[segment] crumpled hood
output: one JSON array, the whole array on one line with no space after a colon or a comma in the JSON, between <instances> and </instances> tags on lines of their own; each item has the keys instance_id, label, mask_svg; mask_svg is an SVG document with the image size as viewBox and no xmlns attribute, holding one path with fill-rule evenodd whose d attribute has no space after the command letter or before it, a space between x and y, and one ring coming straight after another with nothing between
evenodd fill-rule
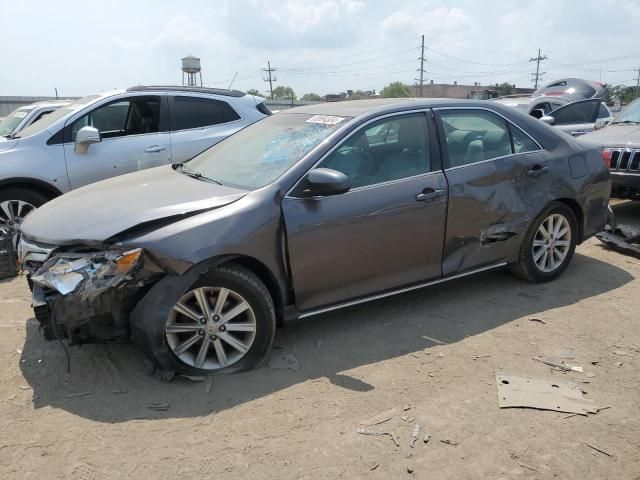
<instances>
[{"instance_id":1,"label":"crumpled hood","mask_svg":"<svg viewBox=\"0 0 640 480\"><path fill-rule=\"evenodd\" d=\"M17 139L9 139L3 136L0 136L0 152L3 152L11 149L14 148L17 144L19 140Z\"/></svg>"},{"instance_id":2,"label":"crumpled hood","mask_svg":"<svg viewBox=\"0 0 640 480\"><path fill-rule=\"evenodd\" d=\"M66 245L82 243L93 244L102 242L124 231L142 224L165 218L218 208L231 203L247 195L246 191L195 179L175 171L171 166L163 166L113 178L80 188L49 202L27 217L21 228L23 236L29 240L54 245Z\"/></svg>"},{"instance_id":3,"label":"crumpled hood","mask_svg":"<svg viewBox=\"0 0 640 480\"><path fill-rule=\"evenodd\" d=\"M601 129L584 135L579 138L582 140L598 143L604 146L625 146L640 145L640 125L628 125L620 124L618 125L609 125Z\"/></svg>"}]
</instances>

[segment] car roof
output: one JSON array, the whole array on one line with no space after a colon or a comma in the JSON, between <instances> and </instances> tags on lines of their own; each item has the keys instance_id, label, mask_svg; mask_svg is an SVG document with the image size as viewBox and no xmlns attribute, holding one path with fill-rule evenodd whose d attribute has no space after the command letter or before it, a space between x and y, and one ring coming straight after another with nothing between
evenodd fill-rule
<instances>
[{"instance_id":1,"label":"car roof","mask_svg":"<svg viewBox=\"0 0 640 480\"><path fill-rule=\"evenodd\" d=\"M67 99L55 99L51 100L47 100L36 102L24 107L34 107L32 108L41 107L58 107L63 106L69 104L73 100Z\"/></svg>"},{"instance_id":2,"label":"car roof","mask_svg":"<svg viewBox=\"0 0 640 480\"><path fill-rule=\"evenodd\" d=\"M233 97L242 97L246 95L246 93L242 91L217 88L186 86L175 86L167 85L169 86L155 85L140 85L131 87L126 90L128 92L141 92L148 91L152 92L165 91L174 91L194 93L202 93Z\"/></svg>"},{"instance_id":3,"label":"car roof","mask_svg":"<svg viewBox=\"0 0 640 480\"><path fill-rule=\"evenodd\" d=\"M370 99L320 103L316 104L298 107L280 112L283 113L294 113L316 115L331 115L351 117L374 113L378 114L400 110L405 110L451 106L487 107L486 101L482 101L436 98L385 98L383 99Z\"/></svg>"}]
</instances>

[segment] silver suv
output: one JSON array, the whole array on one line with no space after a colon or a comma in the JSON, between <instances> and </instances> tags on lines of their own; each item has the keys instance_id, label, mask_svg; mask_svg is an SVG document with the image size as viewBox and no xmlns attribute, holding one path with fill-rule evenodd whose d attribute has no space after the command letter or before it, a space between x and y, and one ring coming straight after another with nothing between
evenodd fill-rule
<instances>
[{"instance_id":1,"label":"silver suv","mask_svg":"<svg viewBox=\"0 0 640 480\"><path fill-rule=\"evenodd\" d=\"M271 113L262 98L246 94L240 91L192 87L139 86L82 98L58 109L14 135L0 138L0 229L16 231L25 216L49 200L73 189L104 179L152 167L186 161L242 128L263 118Z\"/></svg>"}]
</instances>

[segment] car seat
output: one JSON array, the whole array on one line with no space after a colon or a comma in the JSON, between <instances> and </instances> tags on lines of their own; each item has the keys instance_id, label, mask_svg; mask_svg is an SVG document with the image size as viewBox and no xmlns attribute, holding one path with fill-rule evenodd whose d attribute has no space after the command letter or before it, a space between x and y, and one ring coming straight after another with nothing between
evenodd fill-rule
<instances>
[{"instance_id":1,"label":"car seat","mask_svg":"<svg viewBox=\"0 0 640 480\"><path fill-rule=\"evenodd\" d=\"M387 157L380 164L376 177L377 182L382 182L417 175L421 173L426 173L429 169L425 138L425 127L423 123L413 118L399 120L398 139L398 145L402 147L402 151Z\"/></svg>"}]
</instances>

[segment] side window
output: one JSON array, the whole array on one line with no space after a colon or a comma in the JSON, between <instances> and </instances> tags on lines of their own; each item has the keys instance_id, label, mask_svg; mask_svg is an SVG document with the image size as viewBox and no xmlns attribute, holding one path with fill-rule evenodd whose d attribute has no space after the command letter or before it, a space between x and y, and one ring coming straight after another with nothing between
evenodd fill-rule
<instances>
[{"instance_id":1,"label":"side window","mask_svg":"<svg viewBox=\"0 0 640 480\"><path fill-rule=\"evenodd\" d=\"M181 130L206 127L229 122L240 119L239 115L225 102L217 100L197 97L181 96L175 96L172 117L173 130Z\"/></svg>"},{"instance_id":2,"label":"side window","mask_svg":"<svg viewBox=\"0 0 640 480\"><path fill-rule=\"evenodd\" d=\"M110 138L160 132L160 97L137 97L130 99L113 102L99 107L76 120L71 126L66 128L68 132L65 136L65 142L69 141L74 142L78 131L85 126L91 126L99 130L103 138Z\"/></svg>"},{"instance_id":3,"label":"side window","mask_svg":"<svg viewBox=\"0 0 640 480\"><path fill-rule=\"evenodd\" d=\"M518 128L512 125L509 126L512 137L514 153L522 153L540 150L540 148L534 141Z\"/></svg>"},{"instance_id":4,"label":"side window","mask_svg":"<svg viewBox=\"0 0 640 480\"><path fill-rule=\"evenodd\" d=\"M592 123L595 119L597 110L595 109L599 107L599 101L584 101L582 102L577 102L566 105L551 113L551 114L555 119L555 125L562 125L582 123Z\"/></svg>"},{"instance_id":5,"label":"side window","mask_svg":"<svg viewBox=\"0 0 640 480\"><path fill-rule=\"evenodd\" d=\"M47 115L53 112L53 110L52 110L49 111L45 110L36 115L31 121L30 123L34 123Z\"/></svg>"},{"instance_id":6,"label":"side window","mask_svg":"<svg viewBox=\"0 0 640 480\"><path fill-rule=\"evenodd\" d=\"M409 114L382 120L372 123L353 134L343 144L321 163L320 167L329 168L343 172L350 178L354 188L410 177L429 172L431 168L427 138L426 120L424 114Z\"/></svg>"},{"instance_id":7,"label":"side window","mask_svg":"<svg viewBox=\"0 0 640 480\"><path fill-rule=\"evenodd\" d=\"M598 115L597 117L598 119L607 118L611 116L611 114L607 108L604 104L605 103L601 103L598 111Z\"/></svg>"},{"instance_id":8,"label":"side window","mask_svg":"<svg viewBox=\"0 0 640 480\"><path fill-rule=\"evenodd\" d=\"M449 162L449 167L457 167L512 154L512 148L510 136L506 121L493 113L481 110L441 110L440 114L447 146Z\"/></svg>"}]
</instances>

